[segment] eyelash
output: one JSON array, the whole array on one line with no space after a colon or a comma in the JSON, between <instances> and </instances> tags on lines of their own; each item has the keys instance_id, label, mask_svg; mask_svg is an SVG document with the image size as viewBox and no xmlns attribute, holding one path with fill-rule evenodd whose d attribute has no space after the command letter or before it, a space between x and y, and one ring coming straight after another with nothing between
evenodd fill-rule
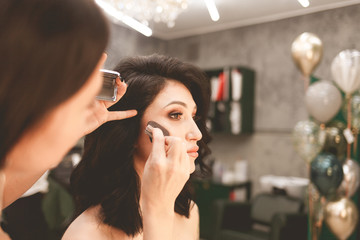
<instances>
[{"instance_id":1,"label":"eyelash","mask_svg":"<svg viewBox=\"0 0 360 240\"><path fill-rule=\"evenodd\" d=\"M172 119L176 120L180 120L182 115L184 114L180 112L173 112L169 114L169 117Z\"/></svg>"},{"instance_id":2,"label":"eyelash","mask_svg":"<svg viewBox=\"0 0 360 240\"><path fill-rule=\"evenodd\" d=\"M181 120L181 118L183 115L183 113L179 112L173 112L169 114L169 117L175 120ZM197 122L202 118L199 116L195 115L194 117L193 115L193 119L196 123Z\"/></svg>"}]
</instances>

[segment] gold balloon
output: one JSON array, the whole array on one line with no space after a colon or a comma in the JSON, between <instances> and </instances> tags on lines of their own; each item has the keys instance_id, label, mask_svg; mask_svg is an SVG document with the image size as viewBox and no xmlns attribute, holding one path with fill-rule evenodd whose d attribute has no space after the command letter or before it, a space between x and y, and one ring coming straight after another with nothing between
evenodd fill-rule
<instances>
[{"instance_id":1,"label":"gold balloon","mask_svg":"<svg viewBox=\"0 0 360 240\"><path fill-rule=\"evenodd\" d=\"M333 202L328 202L325 208L325 221L328 226L333 233L341 240L346 240L351 234L354 230L357 224L358 218L358 211L356 206L349 198L343 197L338 200Z\"/></svg>"},{"instance_id":2,"label":"gold balloon","mask_svg":"<svg viewBox=\"0 0 360 240\"><path fill-rule=\"evenodd\" d=\"M304 76L309 77L315 68L319 63L321 59L323 50L322 42L315 34L304 32L296 38L292 44L292 56L294 61L296 65L300 70Z\"/></svg>"}]
</instances>

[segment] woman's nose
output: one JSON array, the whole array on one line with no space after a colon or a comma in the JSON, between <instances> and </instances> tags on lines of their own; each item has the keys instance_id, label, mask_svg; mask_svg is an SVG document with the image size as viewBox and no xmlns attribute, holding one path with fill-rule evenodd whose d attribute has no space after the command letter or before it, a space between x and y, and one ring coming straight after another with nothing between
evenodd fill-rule
<instances>
[{"instance_id":1,"label":"woman's nose","mask_svg":"<svg viewBox=\"0 0 360 240\"><path fill-rule=\"evenodd\" d=\"M192 140L197 141L201 140L202 136L202 134L197 125L195 122L196 121L191 121L189 130L186 136L186 140L190 141Z\"/></svg>"}]
</instances>

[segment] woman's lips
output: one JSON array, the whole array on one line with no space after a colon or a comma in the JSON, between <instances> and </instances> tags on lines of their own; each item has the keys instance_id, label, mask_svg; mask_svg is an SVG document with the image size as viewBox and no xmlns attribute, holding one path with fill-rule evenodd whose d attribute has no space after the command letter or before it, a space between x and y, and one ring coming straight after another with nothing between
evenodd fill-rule
<instances>
[{"instance_id":1,"label":"woman's lips","mask_svg":"<svg viewBox=\"0 0 360 240\"><path fill-rule=\"evenodd\" d=\"M190 157L197 158L199 154L198 153L199 147L197 146L195 146L189 149L188 150L187 152Z\"/></svg>"},{"instance_id":2,"label":"woman's lips","mask_svg":"<svg viewBox=\"0 0 360 240\"><path fill-rule=\"evenodd\" d=\"M188 154L190 157L197 158L198 156L198 152L188 152Z\"/></svg>"}]
</instances>

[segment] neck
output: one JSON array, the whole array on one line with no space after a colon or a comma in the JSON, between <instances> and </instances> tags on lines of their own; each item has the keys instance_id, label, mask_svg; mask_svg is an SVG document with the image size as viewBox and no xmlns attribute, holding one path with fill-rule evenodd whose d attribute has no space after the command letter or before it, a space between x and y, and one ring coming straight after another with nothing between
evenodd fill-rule
<instances>
[{"instance_id":1,"label":"neck","mask_svg":"<svg viewBox=\"0 0 360 240\"><path fill-rule=\"evenodd\" d=\"M7 155L6 158L5 165L2 171L6 178L6 183L4 184L3 199L3 209L20 197L24 193L49 169L55 167L66 153L53 148L52 145L39 138L23 137Z\"/></svg>"},{"instance_id":2,"label":"neck","mask_svg":"<svg viewBox=\"0 0 360 240\"><path fill-rule=\"evenodd\" d=\"M25 173L21 171L14 171L10 169L5 169L4 172L5 175L7 180L4 189L3 194L4 192L3 201L3 208L7 207L9 205L17 199L29 189L45 172L46 171L35 173Z\"/></svg>"},{"instance_id":3,"label":"neck","mask_svg":"<svg viewBox=\"0 0 360 240\"><path fill-rule=\"evenodd\" d=\"M139 156L135 154L134 153L133 161L135 170L137 173L139 177L140 183L140 200L139 198L140 209L142 209L142 196L141 192L142 178L146 162L146 159L144 159Z\"/></svg>"},{"instance_id":4,"label":"neck","mask_svg":"<svg viewBox=\"0 0 360 240\"><path fill-rule=\"evenodd\" d=\"M133 161L135 170L137 173L140 179L140 184L142 181L142 177L144 170L146 162L146 159L143 159L135 154L133 158Z\"/></svg>"}]
</instances>

